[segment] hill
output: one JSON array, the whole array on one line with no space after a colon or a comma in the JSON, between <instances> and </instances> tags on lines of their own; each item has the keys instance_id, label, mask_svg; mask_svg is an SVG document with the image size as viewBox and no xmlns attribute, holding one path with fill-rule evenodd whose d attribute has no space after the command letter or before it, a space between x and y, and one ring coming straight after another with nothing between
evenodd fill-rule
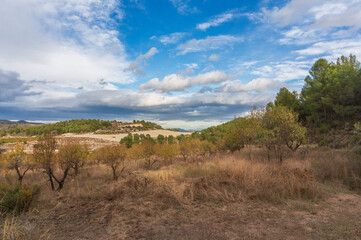
<instances>
[{"instance_id":1,"label":"hill","mask_svg":"<svg viewBox=\"0 0 361 240\"><path fill-rule=\"evenodd\" d=\"M75 133L81 133L96 132L97 134L112 133L125 133L134 131L162 129L162 127L155 123L145 121L133 120L133 122L127 122L111 121L92 119L73 119L75 120L62 121L50 124L45 124L40 126L32 124L31 126L27 126L19 127L19 124L15 125L11 127L5 128L1 131L1 135L9 134L12 135L26 135L28 136L41 135L47 132L53 132L54 134Z\"/></svg>"}]
</instances>

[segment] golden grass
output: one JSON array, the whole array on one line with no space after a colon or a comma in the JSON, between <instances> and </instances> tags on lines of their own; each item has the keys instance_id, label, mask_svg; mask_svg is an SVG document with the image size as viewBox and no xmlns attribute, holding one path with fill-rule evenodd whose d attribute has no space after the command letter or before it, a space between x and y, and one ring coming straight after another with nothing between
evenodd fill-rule
<instances>
[{"instance_id":1,"label":"golden grass","mask_svg":"<svg viewBox=\"0 0 361 240\"><path fill-rule=\"evenodd\" d=\"M10 217L6 217L0 225L1 240L45 240L50 239L50 234L49 236L48 231L45 231L41 232L34 228L31 224L22 222L20 219L14 216L8 216Z\"/></svg>"},{"instance_id":2,"label":"golden grass","mask_svg":"<svg viewBox=\"0 0 361 240\"><path fill-rule=\"evenodd\" d=\"M106 166L97 164L89 165L81 170L79 176L72 176L67 179L62 192L52 192L46 177L42 172L29 172L24 179L24 185L37 184L41 186L41 193L33 207L39 209L55 206L60 199L66 199L66 201L89 200L108 198L121 192L135 194L141 190L147 189L149 195L160 191L183 203L194 201L243 201L255 199L263 201L276 202L281 202L287 199L316 199L321 198L326 194L322 183L329 182L336 182L353 190L361 189L360 179L361 175L361 160L352 155L343 151L324 149L310 149L305 153L301 150L290 154L282 165L275 161L268 161L263 149L257 148L250 148L234 154L219 154L211 160L194 163L185 163L180 159L173 164L160 166L158 170L144 170L141 161L129 162L123 175L118 181L112 181L110 169ZM12 171L7 177L1 176L0 181L11 179L16 180L15 175Z\"/></svg>"}]
</instances>

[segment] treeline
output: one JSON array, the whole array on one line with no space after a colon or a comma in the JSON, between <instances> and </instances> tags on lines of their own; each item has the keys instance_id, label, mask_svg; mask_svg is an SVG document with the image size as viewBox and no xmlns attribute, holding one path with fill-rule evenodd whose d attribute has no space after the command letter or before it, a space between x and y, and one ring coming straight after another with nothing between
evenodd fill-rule
<instances>
[{"instance_id":1,"label":"treeline","mask_svg":"<svg viewBox=\"0 0 361 240\"><path fill-rule=\"evenodd\" d=\"M73 133L80 133L93 132L100 129L111 129L112 125L115 121L109 121L93 119L78 119L72 120L58 122L51 124L47 124L38 126L23 128L14 127L7 130L1 130L0 135L3 136L7 134L7 133L11 135L23 133L28 136L41 135L48 132L56 132L56 134ZM157 129L163 128L155 123L145 121L133 120L133 124L142 124L144 127L138 127L139 130L144 130L156 128Z\"/></svg>"},{"instance_id":2,"label":"treeline","mask_svg":"<svg viewBox=\"0 0 361 240\"><path fill-rule=\"evenodd\" d=\"M300 94L296 92L291 92L284 88L281 89L276 98L274 105L279 106L285 106L297 112L301 121L311 129L321 132L326 132L334 128L342 128L346 125L352 125L361 120L361 73L360 64L353 54L348 57L342 56L335 62L330 62L322 58L316 61L309 71L309 75L305 79L305 83Z\"/></svg>"}]
</instances>

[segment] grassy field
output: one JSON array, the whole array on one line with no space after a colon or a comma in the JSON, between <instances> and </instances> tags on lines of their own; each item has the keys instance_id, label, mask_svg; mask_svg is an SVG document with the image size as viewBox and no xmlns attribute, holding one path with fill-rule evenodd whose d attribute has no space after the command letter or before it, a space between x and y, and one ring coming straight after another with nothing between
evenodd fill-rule
<instances>
[{"instance_id":1,"label":"grassy field","mask_svg":"<svg viewBox=\"0 0 361 240\"><path fill-rule=\"evenodd\" d=\"M2 217L3 239L361 239L361 201L360 190L361 162L359 157L343 150L319 149L304 149L290 154L283 164L266 161L264 149L248 148L232 154L217 154L204 160L196 157L184 162L180 156L170 161L157 162L152 170L145 170L143 161L128 161L121 178L117 181L112 180L110 169L103 165L89 164L83 168L78 176L71 176L61 192L51 191L47 180L41 172L31 172L24 179L24 185L40 184L41 190L29 211L18 217ZM15 174L11 172L0 178L0 182L15 183Z\"/></svg>"}]
</instances>

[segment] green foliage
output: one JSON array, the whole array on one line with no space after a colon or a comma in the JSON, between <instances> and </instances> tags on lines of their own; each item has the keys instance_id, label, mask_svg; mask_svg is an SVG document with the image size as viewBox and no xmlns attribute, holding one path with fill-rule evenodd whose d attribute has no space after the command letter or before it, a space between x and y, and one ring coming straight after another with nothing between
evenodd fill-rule
<instances>
[{"instance_id":1,"label":"green foliage","mask_svg":"<svg viewBox=\"0 0 361 240\"><path fill-rule=\"evenodd\" d=\"M173 135L169 135L168 138L168 143L170 144L174 144L175 143L175 139Z\"/></svg>"},{"instance_id":2,"label":"green foliage","mask_svg":"<svg viewBox=\"0 0 361 240\"><path fill-rule=\"evenodd\" d=\"M155 123L142 120L141 121L139 120L133 120L133 123L136 124L142 124L144 130L145 129L161 129L163 128L159 125Z\"/></svg>"},{"instance_id":3,"label":"green foliage","mask_svg":"<svg viewBox=\"0 0 361 240\"><path fill-rule=\"evenodd\" d=\"M306 136L306 130L298 121L298 114L294 112L288 108L283 106L279 107L276 106L272 108L267 108L262 120L263 129L264 129L263 140L266 145L279 145L286 144L288 148L294 151L298 149L299 146L305 142Z\"/></svg>"},{"instance_id":4,"label":"green foliage","mask_svg":"<svg viewBox=\"0 0 361 240\"><path fill-rule=\"evenodd\" d=\"M349 57L342 56L334 63L321 58L315 62L310 71L310 75L306 77L304 86L301 95L302 110L300 112L302 118L309 121L314 127L318 127L322 124L326 125L323 130L328 131L326 126L333 127L342 127L347 122L352 122L361 119L361 75L360 64L354 55L350 55Z\"/></svg>"},{"instance_id":5,"label":"green foliage","mask_svg":"<svg viewBox=\"0 0 361 240\"><path fill-rule=\"evenodd\" d=\"M0 211L6 213L20 213L28 210L35 196L40 190L39 186L35 185L31 187L22 187L19 185L12 186L1 184L0 187Z\"/></svg>"},{"instance_id":6,"label":"green foliage","mask_svg":"<svg viewBox=\"0 0 361 240\"><path fill-rule=\"evenodd\" d=\"M131 133L128 134L128 135L120 140L120 144L126 144L127 148L131 148L133 144L133 137Z\"/></svg>"},{"instance_id":7,"label":"green foliage","mask_svg":"<svg viewBox=\"0 0 361 240\"><path fill-rule=\"evenodd\" d=\"M157 138L157 141L159 144L163 144L165 140L165 139L164 135L159 134Z\"/></svg>"},{"instance_id":8,"label":"green foliage","mask_svg":"<svg viewBox=\"0 0 361 240\"><path fill-rule=\"evenodd\" d=\"M276 106L282 106L287 107L292 110L296 112L299 112L301 108L301 105L298 94L295 90L291 93L287 88L283 87L284 88L281 88L275 99L274 104Z\"/></svg>"},{"instance_id":9,"label":"green foliage","mask_svg":"<svg viewBox=\"0 0 361 240\"><path fill-rule=\"evenodd\" d=\"M140 135L138 134L134 134L133 137L133 143L135 144L139 144L140 142Z\"/></svg>"},{"instance_id":10,"label":"green foliage","mask_svg":"<svg viewBox=\"0 0 361 240\"><path fill-rule=\"evenodd\" d=\"M232 121L232 125L231 131L228 131L225 137L225 145L226 149L228 149L233 152L239 150L247 145L255 142L258 133L258 127L260 123L259 119L252 117L248 117L250 118L237 118Z\"/></svg>"},{"instance_id":11,"label":"green foliage","mask_svg":"<svg viewBox=\"0 0 361 240\"><path fill-rule=\"evenodd\" d=\"M56 134L71 133L93 132L100 129L105 128L111 128L114 121L108 121L93 119L73 119L75 120L63 121L52 124L49 124L31 127L23 128L19 128L15 126L8 129L7 133L12 134L24 133L29 136L37 135L41 135L47 132L56 132ZM134 121L135 124L143 124L142 130L153 129L161 129L163 128L155 123L144 121L145 120L139 121ZM6 134L6 131L2 131L4 132L0 132L0 136Z\"/></svg>"}]
</instances>

